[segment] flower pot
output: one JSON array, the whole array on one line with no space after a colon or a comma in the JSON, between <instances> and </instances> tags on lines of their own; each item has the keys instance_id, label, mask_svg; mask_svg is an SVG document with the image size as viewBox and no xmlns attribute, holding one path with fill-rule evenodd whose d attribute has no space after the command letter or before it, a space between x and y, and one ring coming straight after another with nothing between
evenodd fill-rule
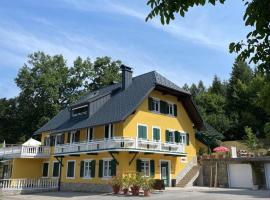
<instances>
[{"instance_id":1,"label":"flower pot","mask_svg":"<svg viewBox=\"0 0 270 200\"><path fill-rule=\"evenodd\" d=\"M113 192L114 194L118 194L120 190L120 186L115 185L114 187L113 185Z\"/></svg>"},{"instance_id":2,"label":"flower pot","mask_svg":"<svg viewBox=\"0 0 270 200\"><path fill-rule=\"evenodd\" d=\"M131 186L131 191L133 196L139 196L139 191L140 187L138 186L133 186L132 188Z\"/></svg>"},{"instance_id":3,"label":"flower pot","mask_svg":"<svg viewBox=\"0 0 270 200\"><path fill-rule=\"evenodd\" d=\"M144 196L150 196L150 194L149 190L144 190Z\"/></svg>"},{"instance_id":4,"label":"flower pot","mask_svg":"<svg viewBox=\"0 0 270 200\"><path fill-rule=\"evenodd\" d=\"M126 195L128 194L129 189L128 188L124 188L123 190L123 194Z\"/></svg>"}]
</instances>

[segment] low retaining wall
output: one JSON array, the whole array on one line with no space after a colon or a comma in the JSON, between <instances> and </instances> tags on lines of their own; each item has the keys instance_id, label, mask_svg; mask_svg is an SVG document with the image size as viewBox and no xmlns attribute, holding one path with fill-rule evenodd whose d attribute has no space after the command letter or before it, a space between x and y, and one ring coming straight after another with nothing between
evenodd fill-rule
<instances>
[{"instance_id":1,"label":"low retaining wall","mask_svg":"<svg viewBox=\"0 0 270 200\"><path fill-rule=\"evenodd\" d=\"M86 183L61 183L61 191L72 191L89 192L106 193L112 192L112 188L111 185L105 184Z\"/></svg>"},{"instance_id":2,"label":"low retaining wall","mask_svg":"<svg viewBox=\"0 0 270 200\"><path fill-rule=\"evenodd\" d=\"M39 193L42 192L50 192L57 191L57 188L53 188L55 189L0 189L0 197L3 196L9 196L23 194Z\"/></svg>"}]
</instances>

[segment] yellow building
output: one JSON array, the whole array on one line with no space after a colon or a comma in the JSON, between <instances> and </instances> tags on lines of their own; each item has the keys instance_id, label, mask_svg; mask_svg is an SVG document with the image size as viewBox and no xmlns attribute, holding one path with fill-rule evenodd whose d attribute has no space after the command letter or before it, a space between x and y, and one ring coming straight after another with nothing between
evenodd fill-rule
<instances>
[{"instance_id":1,"label":"yellow building","mask_svg":"<svg viewBox=\"0 0 270 200\"><path fill-rule=\"evenodd\" d=\"M140 172L146 176L164 180L165 186L181 185L181 181L185 176L197 163L197 152L196 147L202 145L195 138L195 130L203 128L203 122L192 100L191 95L161 75L154 71L133 78L131 68L122 65L122 82L113 84L88 94L60 112L46 124L34 133L41 136L41 145L33 146L31 155L31 146L24 146L25 150L20 149L17 156L11 153L7 154L8 147L5 153L0 151L6 158L3 173L3 178L19 179L28 178L45 178L53 180L59 180L61 190L75 190L108 191L109 187L107 184L111 177L117 174Z\"/></svg>"}]
</instances>

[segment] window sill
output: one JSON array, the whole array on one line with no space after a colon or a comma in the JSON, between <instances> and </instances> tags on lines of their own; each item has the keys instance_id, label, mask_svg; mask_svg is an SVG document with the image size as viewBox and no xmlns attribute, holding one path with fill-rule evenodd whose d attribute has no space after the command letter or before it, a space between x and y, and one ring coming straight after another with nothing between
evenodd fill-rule
<instances>
[{"instance_id":1,"label":"window sill","mask_svg":"<svg viewBox=\"0 0 270 200\"><path fill-rule=\"evenodd\" d=\"M75 177L66 177L66 179L75 179Z\"/></svg>"}]
</instances>

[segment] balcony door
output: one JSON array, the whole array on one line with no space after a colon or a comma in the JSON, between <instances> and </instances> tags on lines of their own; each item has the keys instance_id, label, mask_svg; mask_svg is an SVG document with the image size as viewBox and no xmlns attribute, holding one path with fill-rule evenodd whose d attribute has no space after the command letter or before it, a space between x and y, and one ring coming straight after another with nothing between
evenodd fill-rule
<instances>
[{"instance_id":1,"label":"balcony door","mask_svg":"<svg viewBox=\"0 0 270 200\"><path fill-rule=\"evenodd\" d=\"M169 162L167 161L161 161L160 166L161 181L162 179L166 187L170 186L170 175Z\"/></svg>"}]
</instances>

